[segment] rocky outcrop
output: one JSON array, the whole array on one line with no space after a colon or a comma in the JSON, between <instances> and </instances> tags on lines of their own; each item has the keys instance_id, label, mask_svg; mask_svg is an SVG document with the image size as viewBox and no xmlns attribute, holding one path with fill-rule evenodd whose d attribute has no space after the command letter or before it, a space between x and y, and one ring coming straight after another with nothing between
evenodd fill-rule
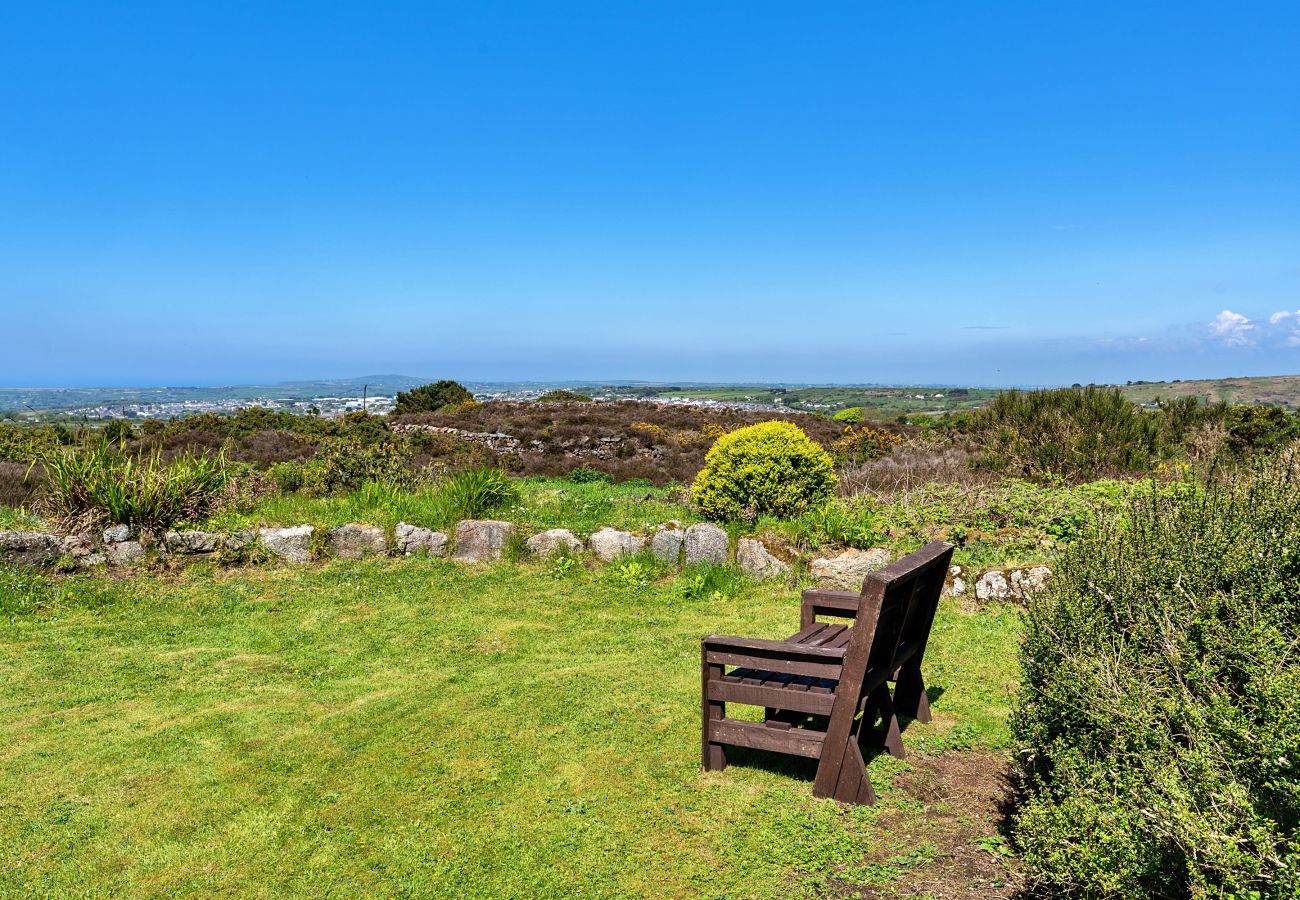
<instances>
[{"instance_id":1,"label":"rocky outcrop","mask_svg":"<svg viewBox=\"0 0 1300 900\"><path fill-rule=\"evenodd\" d=\"M370 556L387 554L388 550L385 531L382 527L353 523L349 523L327 531L326 540L330 549L336 556L346 559L360 559Z\"/></svg>"},{"instance_id":2,"label":"rocky outcrop","mask_svg":"<svg viewBox=\"0 0 1300 900\"><path fill-rule=\"evenodd\" d=\"M676 527L663 527L652 535L650 543L651 553L658 559L673 566L680 564L685 537L685 531Z\"/></svg>"},{"instance_id":3,"label":"rocky outcrop","mask_svg":"<svg viewBox=\"0 0 1300 900\"><path fill-rule=\"evenodd\" d=\"M1025 600L1045 587L1052 574L1051 568L1044 565L1022 567L1012 567L988 570L979 576L975 583L975 598L982 602L1008 599Z\"/></svg>"},{"instance_id":4,"label":"rocky outcrop","mask_svg":"<svg viewBox=\"0 0 1300 900\"><path fill-rule=\"evenodd\" d=\"M307 524L294 527L284 528L260 528L258 534L258 541L271 555L291 563L307 563L311 557L311 540L315 529Z\"/></svg>"},{"instance_id":5,"label":"rocky outcrop","mask_svg":"<svg viewBox=\"0 0 1300 900\"><path fill-rule=\"evenodd\" d=\"M397 552L407 555L422 553L432 556L446 556L449 539L448 535L440 531L401 522L394 528Z\"/></svg>"},{"instance_id":6,"label":"rocky outcrop","mask_svg":"<svg viewBox=\"0 0 1300 900\"><path fill-rule=\"evenodd\" d=\"M597 558L603 561L611 561L641 552L645 547L646 541L645 537L607 527L601 529L592 535L589 542L593 553Z\"/></svg>"},{"instance_id":7,"label":"rocky outcrop","mask_svg":"<svg viewBox=\"0 0 1300 900\"><path fill-rule=\"evenodd\" d=\"M543 558L565 553L572 555L581 554L583 547L582 543L569 529L555 528L531 536L526 542L530 552L535 555Z\"/></svg>"},{"instance_id":8,"label":"rocky outcrop","mask_svg":"<svg viewBox=\"0 0 1300 900\"><path fill-rule=\"evenodd\" d=\"M824 587L852 590L860 589L867 573L886 567L893 559L893 553L885 548L874 548L867 550L850 549L833 558L821 558L812 560L809 569L810 573L821 582Z\"/></svg>"},{"instance_id":9,"label":"rocky outcrop","mask_svg":"<svg viewBox=\"0 0 1300 900\"><path fill-rule=\"evenodd\" d=\"M106 528L103 532L103 541L107 544L123 542L132 540L134 536L134 530L130 525L124 524L118 524Z\"/></svg>"},{"instance_id":10,"label":"rocky outcrop","mask_svg":"<svg viewBox=\"0 0 1300 900\"><path fill-rule=\"evenodd\" d=\"M208 554L216 552L222 541L222 537L216 533L200 531L167 531L164 536L164 545L169 552L181 554Z\"/></svg>"},{"instance_id":11,"label":"rocky outcrop","mask_svg":"<svg viewBox=\"0 0 1300 900\"><path fill-rule=\"evenodd\" d=\"M760 580L788 575L791 570L789 565L771 553L761 540L754 538L740 538L737 547L737 562L742 572L749 577Z\"/></svg>"},{"instance_id":12,"label":"rocky outcrop","mask_svg":"<svg viewBox=\"0 0 1300 900\"><path fill-rule=\"evenodd\" d=\"M242 529L225 537L224 544L227 550L238 553L244 550L256 542L258 533L250 529Z\"/></svg>"},{"instance_id":13,"label":"rocky outcrop","mask_svg":"<svg viewBox=\"0 0 1300 900\"><path fill-rule=\"evenodd\" d=\"M500 559L513 528L512 523L495 520L463 520L457 524L455 546L452 558L457 561L474 563Z\"/></svg>"},{"instance_id":14,"label":"rocky outcrop","mask_svg":"<svg viewBox=\"0 0 1300 900\"><path fill-rule=\"evenodd\" d=\"M964 567L960 566L950 566L943 591L944 596L960 597L965 595L968 589Z\"/></svg>"},{"instance_id":15,"label":"rocky outcrop","mask_svg":"<svg viewBox=\"0 0 1300 900\"><path fill-rule=\"evenodd\" d=\"M141 542L132 540L125 540L106 544L104 552L108 562L117 566L126 566L133 565L140 561L145 555L145 549Z\"/></svg>"},{"instance_id":16,"label":"rocky outcrop","mask_svg":"<svg viewBox=\"0 0 1300 900\"><path fill-rule=\"evenodd\" d=\"M62 541L53 535L36 532L12 531L0 531L0 561L13 565L40 567L50 566L59 558L63 551Z\"/></svg>"},{"instance_id":17,"label":"rocky outcrop","mask_svg":"<svg viewBox=\"0 0 1300 900\"><path fill-rule=\"evenodd\" d=\"M698 523L687 527L685 535L685 561L687 565L704 563L723 564L727 562L730 541L728 533L718 526L710 523Z\"/></svg>"}]
</instances>

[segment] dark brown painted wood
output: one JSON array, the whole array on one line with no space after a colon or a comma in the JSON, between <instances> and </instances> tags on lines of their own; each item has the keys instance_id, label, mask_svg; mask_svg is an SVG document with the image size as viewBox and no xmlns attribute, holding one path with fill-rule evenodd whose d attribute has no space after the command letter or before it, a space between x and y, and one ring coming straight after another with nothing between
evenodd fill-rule
<instances>
[{"instance_id":1,"label":"dark brown painted wood","mask_svg":"<svg viewBox=\"0 0 1300 900\"><path fill-rule=\"evenodd\" d=\"M911 715L913 710L928 715L920 666L953 548L938 541L865 578L862 592L805 591L801 597L800 630L785 641L719 636L706 637L702 644L702 755L706 770L725 767L724 744L818 759L813 794L849 803L874 803L875 795L865 770L864 745L879 741L889 753L901 757L904 752L896 710ZM765 707L764 723L725 718L727 702ZM817 622L818 614L855 619L852 626ZM892 696L887 683L895 678L899 684ZM900 704L899 689L908 705Z\"/></svg>"},{"instance_id":2,"label":"dark brown painted wood","mask_svg":"<svg viewBox=\"0 0 1300 900\"><path fill-rule=\"evenodd\" d=\"M821 756L824 733L794 728L787 731L770 729L761 723L737 720L724 720L710 724L710 739L728 744L810 758Z\"/></svg>"}]
</instances>

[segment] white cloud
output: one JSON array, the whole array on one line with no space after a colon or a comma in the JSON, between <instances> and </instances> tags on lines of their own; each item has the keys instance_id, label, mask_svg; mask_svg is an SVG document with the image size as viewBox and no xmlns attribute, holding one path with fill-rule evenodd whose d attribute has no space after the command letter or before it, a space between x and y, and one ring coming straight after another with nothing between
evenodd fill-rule
<instances>
[{"instance_id":1,"label":"white cloud","mask_svg":"<svg viewBox=\"0 0 1300 900\"><path fill-rule=\"evenodd\" d=\"M1281 310L1270 315L1269 320L1269 324L1275 326L1290 318L1300 316L1300 311L1293 312L1285 310Z\"/></svg>"},{"instance_id":2,"label":"white cloud","mask_svg":"<svg viewBox=\"0 0 1300 900\"><path fill-rule=\"evenodd\" d=\"M1255 340L1251 333L1256 327L1247 316L1228 310L1222 310L1209 325L1210 334L1214 337L1220 339L1226 346L1233 347L1254 346Z\"/></svg>"}]
</instances>

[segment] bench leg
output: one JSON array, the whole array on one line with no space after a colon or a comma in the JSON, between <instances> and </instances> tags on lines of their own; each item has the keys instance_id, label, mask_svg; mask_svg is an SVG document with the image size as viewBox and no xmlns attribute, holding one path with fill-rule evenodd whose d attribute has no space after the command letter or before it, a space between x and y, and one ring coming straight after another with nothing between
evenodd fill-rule
<instances>
[{"instance_id":1,"label":"bench leg","mask_svg":"<svg viewBox=\"0 0 1300 900\"><path fill-rule=\"evenodd\" d=\"M848 737L847 745L834 751L843 753L843 760L836 783L829 792L822 792L814 785L814 796L832 798L842 803L872 805L876 802L876 796L866 771L866 763L860 745L862 730L870 727L870 720L864 715ZM825 748L823 752L831 752L831 748Z\"/></svg>"},{"instance_id":2,"label":"bench leg","mask_svg":"<svg viewBox=\"0 0 1300 900\"><path fill-rule=\"evenodd\" d=\"M901 739L901 731L895 711L895 705L890 696L887 684L882 683L875 691L875 705L879 710L884 728L884 746L891 755L898 759L905 759L905 752Z\"/></svg>"},{"instance_id":3,"label":"bench leg","mask_svg":"<svg viewBox=\"0 0 1300 900\"><path fill-rule=\"evenodd\" d=\"M707 771L715 771L724 769L726 765L726 756L723 744L710 742L710 726L712 722L722 720L725 715L725 702L709 700L710 681L722 679L723 666L708 663L706 652L702 646L702 768Z\"/></svg>"},{"instance_id":4,"label":"bench leg","mask_svg":"<svg viewBox=\"0 0 1300 900\"><path fill-rule=\"evenodd\" d=\"M914 666L906 666L899 672L893 697L894 704L898 712L923 723L929 722L931 718L926 692L919 665Z\"/></svg>"}]
</instances>

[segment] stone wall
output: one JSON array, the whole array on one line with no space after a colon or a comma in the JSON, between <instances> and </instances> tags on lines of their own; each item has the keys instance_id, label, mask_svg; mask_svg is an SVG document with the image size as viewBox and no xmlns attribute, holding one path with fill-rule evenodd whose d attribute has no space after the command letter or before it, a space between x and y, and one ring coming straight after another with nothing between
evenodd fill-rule
<instances>
[{"instance_id":1,"label":"stone wall","mask_svg":"<svg viewBox=\"0 0 1300 900\"><path fill-rule=\"evenodd\" d=\"M459 521L451 534L402 522L391 530L356 522L320 533L310 525L222 533L193 530L166 532L159 540L142 537L127 526L114 526L100 533L69 536L20 531L0 531L0 562L26 566L67 569L138 566L154 561L214 560L247 563L263 560L299 564L330 557L357 559L376 556L430 555L473 564L501 559L517 530L513 523L489 520ZM599 529L585 541L568 529L556 528L526 538L521 545L535 557L590 555L606 563L645 551L671 566L735 563L749 578L791 578L800 560L791 548L768 539L748 535L733 543L726 530L707 522L684 527L669 521L647 536L608 527ZM1023 600L1043 588L1053 573L1044 565L980 569L952 566L945 583L945 595L982 601ZM885 547L866 550L849 549L835 555L807 560L806 572L823 587L858 591L866 575L891 563L897 555Z\"/></svg>"}]
</instances>

